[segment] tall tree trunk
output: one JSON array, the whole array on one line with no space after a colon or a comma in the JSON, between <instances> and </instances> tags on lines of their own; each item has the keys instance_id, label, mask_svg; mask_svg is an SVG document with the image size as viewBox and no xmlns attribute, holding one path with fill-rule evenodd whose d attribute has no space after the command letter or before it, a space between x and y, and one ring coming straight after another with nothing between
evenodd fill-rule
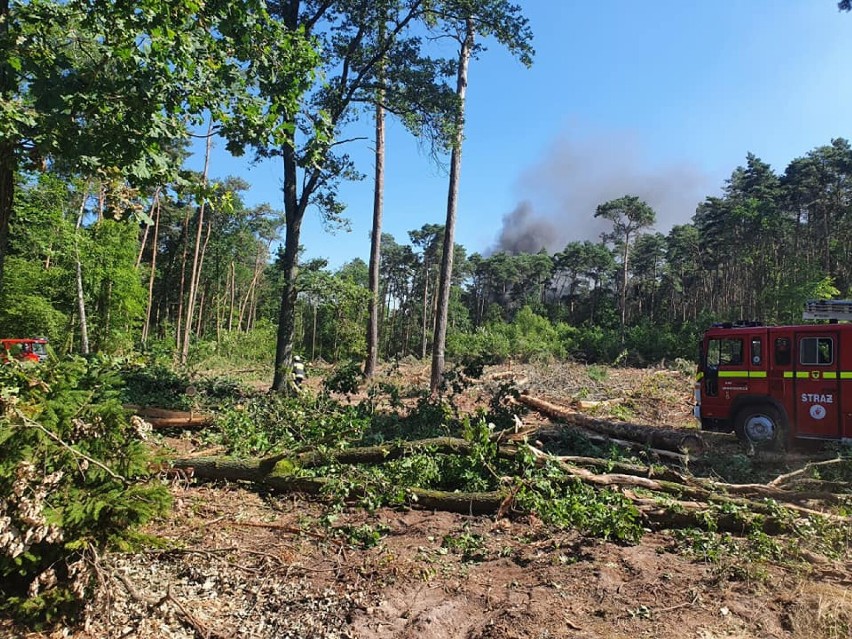
<instances>
[{"instance_id":1,"label":"tall tree trunk","mask_svg":"<svg viewBox=\"0 0 852 639\"><path fill-rule=\"evenodd\" d=\"M146 224L145 229L140 247L135 266L137 270L141 263L144 252L146 246L150 228L150 224ZM153 198L149 214L149 217L153 216L155 208L159 203L159 196L161 188L158 186L155 191ZM155 243L153 251L156 252L156 245Z\"/></svg>"},{"instance_id":2,"label":"tall tree trunk","mask_svg":"<svg viewBox=\"0 0 852 639\"><path fill-rule=\"evenodd\" d=\"M624 240L622 277L621 298L621 333L620 338L622 346L625 344L626 317L627 297L628 273L629 241L630 237L627 233Z\"/></svg>"},{"instance_id":3,"label":"tall tree trunk","mask_svg":"<svg viewBox=\"0 0 852 639\"><path fill-rule=\"evenodd\" d=\"M178 298L178 307L175 320L176 324L175 338L176 342L175 359L176 364L178 361L178 355L182 349L182 327L186 285L186 267L189 242L189 233L190 207L187 205L182 225L181 235L182 243L182 252L180 270L180 276Z\"/></svg>"},{"instance_id":4,"label":"tall tree trunk","mask_svg":"<svg viewBox=\"0 0 852 639\"><path fill-rule=\"evenodd\" d=\"M88 183L84 189L80 208L75 229L75 236L74 240L75 246L76 287L78 311L80 323L81 345L81 353L85 355L89 353L89 345L88 332L81 266L79 246L78 243L79 234L85 209L85 205L88 195Z\"/></svg>"},{"instance_id":5,"label":"tall tree trunk","mask_svg":"<svg viewBox=\"0 0 852 639\"><path fill-rule=\"evenodd\" d=\"M200 266L201 238L207 198L203 198L199 208L192 268L190 279L190 287L187 301L180 354L180 364L187 364L190 339L192 331L192 321L194 314L198 282L200 278ZM208 127L202 182L206 187L208 174L210 154L212 143L212 120Z\"/></svg>"},{"instance_id":6,"label":"tall tree trunk","mask_svg":"<svg viewBox=\"0 0 852 639\"><path fill-rule=\"evenodd\" d=\"M202 289L198 306L198 312L196 320L196 325L195 332L196 338L200 339L202 336L203 321L203 317L206 295L206 286L204 291Z\"/></svg>"},{"instance_id":7,"label":"tall tree trunk","mask_svg":"<svg viewBox=\"0 0 852 639\"><path fill-rule=\"evenodd\" d=\"M239 306L238 325L238 331L243 330L248 333L248 311L253 294L262 271L263 261L260 248L259 247L254 271L252 279L245 295ZM245 316L246 321L246 325L243 329L243 322Z\"/></svg>"},{"instance_id":8,"label":"tall tree trunk","mask_svg":"<svg viewBox=\"0 0 852 639\"><path fill-rule=\"evenodd\" d=\"M272 389L279 392L285 391L287 387L288 370L292 356L293 338L295 326L295 306L297 294L296 282L298 250L301 225L304 216L305 202L300 202L297 196L297 167L295 150L292 144L286 143L283 150L284 176L285 238L284 251L282 258L282 264L284 284L279 314L275 363Z\"/></svg>"},{"instance_id":9,"label":"tall tree trunk","mask_svg":"<svg viewBox=\"0 0 852 639\"><path fill-rule=\"evenodd\" d=\"M156 270L156 264L158 252L158 238L160 215L161 210L158 192L157 197L157 205L154 214L154 235L152 243L152 253L148 287L148 295L146 311L146 318L143 327L141 342L146 343L150 329L151 313L153 297L153 292Z\"/></svg>"},{"instance_id":10,"label":"tall tree trunk","mask_svg":"<svg viewBox=\"0 0 852 639\"><path fill-rule=\"evenodd\" d=\"M424 289L422 303L422 315L421 338L421 359L425 361L427 353L427 333L428 319L430 315L428 304L428 292L429 274L428 255L424 250L424 268L423 283Z\"/></svg>"},{"instance_id":11,"label":"tall tree trunk","mask_svg":"<svg viewBox=\"0 0 852 639\"><path fill-rule=\"evenodd\" d=\"M227 329L230 333L233 327L233 322L236 300L236 290L235 292L236 285L235 264L233 259L230 264L228 276L229 276L229 311Z\"/></svg>"},{"instance_id":12,"label":"tall tree trunk","mask_svg":"<svg viewBox=\"0 0 852 639\"><path fill-rule=\"evenodd\" d=\"M449 181L447 211L437 309L430 384L430 390L433 395L437 393L443 376L445 361L445 348L450 291L452 280L454 238L461 163L461 154L463 138L465 101L469 63L475 39L475 25L472 17L466 20L466 34L460 50L457 80L457 94L459 102L454 143L452 148Z\"/></svg>"},{"instance_id":13,"label":"tall tree trunk","mask_svg":"<svg viewBox=\"0 0 852 639\"><path fill-rule=\"evenodd\" d=\"M373 215L369 272L369 290L370 294L368 328L367 333L367 353L364 372L366 378L372 377L376 370L378 357L378 332L379 310L378 306L380 282L379 277L381 246L381 236L383 209L385 134L385 117L382 101L384 97L384 93L380 88L377 94L375 114L375 139L376 137ZM382 75L380 71L380 80Z\"/></svg>"},{"instance_id":14,"label":"tall tree trunk","mask_svg":"<svg viewBox=\"0 0 852 639\"><path fill-rule=\"evenodd\" d=\"M316 359L316 345L317 325L318 305L315 300L313 304L312 332L311 343L311 359L314 360Z\"/></svg>"},{"instance_id":15,"label":"tall tree trunk","mask_svg":"<svg viewBox=\"0 0 852 639\"><path fill-rule=\"evenodd\" d=\"M247 332L253 331L256 321L257 311L258 291L259 287L255 286L252 296L247 322Z\"/></svg>"},{"instance_id":16,"label":"tall tree trunk","mask_svg":"<svg viewBox=\"0 0 852 639\"><path fill-rule=\"evenodd\" d=\"M15 142L11 136L4 136L0 141L0 300L2 300L3 292L4 270L5 258L8 248L8 233L13 211L16 163L15 150ZM15 73L6 60L0 60L0 100L5 103L11 101L12 94L16 89ZM0 0L0 39L5 40L8 34L9 14L9 0Z\"/></svg>"},{"instance_id":17,"label":"tall tree trunk","mask_svg":"<svg viewBox=\"0 0 852 639\"><path fill-rule=\"evenodd\" d=\"M201 248L197 270L194 285L196 292L200 289L201 274L203 273L203 268L206 256L207 249L212 230L212 221L208 219L206 232L204 241ZM198 314L200 318L203 309L199 308Z\"/></svg>"}]
</instances>

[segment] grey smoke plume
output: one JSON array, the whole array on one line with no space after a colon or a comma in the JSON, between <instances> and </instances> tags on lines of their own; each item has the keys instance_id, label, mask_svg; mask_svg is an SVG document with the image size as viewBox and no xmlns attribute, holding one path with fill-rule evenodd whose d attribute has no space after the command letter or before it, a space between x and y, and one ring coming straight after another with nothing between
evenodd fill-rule
<instances>
[{"instance_id":1,"label":"grey smoke plume","mask_svg":"<svg viewBox=\"0 0 852 639\"><path fill-rule=\"evenodd\" d=\"M593 216L598 205L625 195L635 195L646 201L657 213L655 230L666 234L673 225L687 223L694 214L697 204L713 193L710 176L687 164L656 166L644 158L636 142L630 136L571 139L564 133L538 163L521 173L517 187L521 202L512 212L506 215L492 252L534 253L544 248L551 254L562 250L568 242L576 240L599 240L601 233L610 230L610 224Z\"/></svg>"}]
</instances>

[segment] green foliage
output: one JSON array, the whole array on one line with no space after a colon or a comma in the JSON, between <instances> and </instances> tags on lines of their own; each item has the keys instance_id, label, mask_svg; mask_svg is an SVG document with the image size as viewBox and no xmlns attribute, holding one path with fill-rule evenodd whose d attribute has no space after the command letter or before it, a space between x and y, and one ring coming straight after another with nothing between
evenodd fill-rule
<instances>
[{"instance_id":1,"label":"green foliage","mask_svg":"<svg viewBox=\"0 0 852 639\"><path fill-rule=\"evenodd\" d=\"M326 391L344 394L348 395L357 393L363 380L363 376L360 363L353 360L339 366L328 376L323 380L323 386Z\"/></svg>"},{"instance_id":2,"label":"green foliage","mask_svg":"<svg viewBox=\"0 0 852 639\"><path fill-rule=\"evenodd\" d=\"M441 547L462 555L462 560L466 562L479 562L486 559L486 541L484 536L478 533L471 533L468 526L466 526L461 533L449 533L443 536Z\"/></svg>"},{"instance_id":3,"label":"green foliage","mask_svg":"<svg viewBox=\"0 0 852 639\"><path fill-rule=\"evenodd\" d=\"M643 531L638 511L631 501L619 492L608 490L599 491L576 480L563 477L561 471L552 467L525 480L518 491L517 501L524 509L534 513L546 523L561 528L575 528L594 536L624 542L636 542L642 537Z\"/></svg>"},{"instance_id":4,"label":"green foliage","mask_svg":"<svg viewBox=\"0 0 852 639\"><path fill-rule=\"evenodd\" d=\"M352 525L340 526L333 528L334 533L340 536L350 545L362 549L375 548L390 531L390 527L384 524L378 524L374 525L366 523L359 526Z\"/></svg>"},{"instance_id":5,"label":"green foliage","mask_svg":"<svg viewBox=\"0 0 852 639\"><path fill-rule=\"evenodd\" d=\"M150 456L141 439L146 435L140 423L129 422L119 400L120 381L115 364L99 357L87 361L77 358L25 368L14 363L0 367L0 440L3 444L0 460L0 509L0 596L0 609L32 623L49 621L78 609L94 580L92 564L98 553L108 548L125 548L135 540L134 528L165 512L171 502L166 487L146 481Z\"/></svg>"},{"instance_id":6,"label":"green foliage","mask_svg":"<svg viewBox=\"0 0 852 639\"><path fill-rule=\"evenodd\" d=\"M573 330L563 325L553 325L544 317L536 314L528 307L524 307L516 315L512 322L494 322L471 333L466 333L453 331L449 333L446 348L449 356L459 359L479 359L490 364L500 363L511 358L529 361L564 357L572 345L571 338Z\"/></svg>"},{"instance_id":7,"label":"green foliage","mask_svg":"<svg viewBox=\"0 0 852 639\"><path fill-rule=\"evenodd\" d=\"M58 284L68 284L56 276L59 272L49 273L44 271L41 264L16 257L8 257L5 266L5 303L0 306L0 325L5 326L4 336L15 337L47 337L52 343L61 343L67 326L68 316L51 302L51 297Z\"/></svg>"},{"instance_id":8,"label":"green foliage","mask_svg":"<svg viewBox=\"0 0 852 639\"><path fill-rule=\"evenodd\" d=\"M251 1L221 4L192 2L164 3L151 0L140 10L129 12L108 2L31 2L14 4L9 16L17 36L0 43L3 59L16 59L14 81L16 110L1 112L0 128L13 140L25 140L37 147L33 157L54 156L74 167L93 173L105 167L118 167L138 180L162 178L173 167L168 142L183 135L187 125L208 112L224 124L231 139L240 140L248 129L264 129L264 135L280 145L292 131L284 129L269 112L294 109L317 58L302 33L286 32L271 20L262 4ZM263 101L256 90L258 86L274 80L275 100Z\"/></svg>"},{"instance_id":9,"label":"green foliage","mask_svg":"<svg viewBox=\"0 0 852 639\"><path fill-rule=\"evenodd\" d=\"M446 346L446 355L456 359L471 359L478 358L493 364L501 363L508 360L513 353L509 338L494 325L477 328L473 333L465 333L452 330L448 331Z\"/></svg>"},{"instance_id":10,"label":"green foliage","mask_svg":"<svg viewBox=\"0 0 852 639\"><path fill-rule=\"evenodd\" d=\"M211 369L231 369L256 365L268 366L271 370L274 360L275 326L266 320L261 320L253 329L247 332L237 331L224 331L221 336L214 345L211 356L197 364L198 368Z\"/></svg>"},{"instance_id":11,"label":"green foliage","mask_svg":"<svg viewBox=\"0 0 852 639\"><path fill-rule=\"evenodd\" d=\"M322 395L316 396L306 392L294 397L279 393L247 393L242 397L236 397L220 405L216 420L217 432L209 434L211 440L225 445L232 454L239 456L263 455L275 451L297 449L308 445L336 447L343 445L348 441L359 440L370 425L369 419L359 412L356 407L345 406Z\"/></svg>"},{"instance_id":12,"label":"green foliage","mask_svg":"<svg viewBox=\"0 0 852 639\"><path fill-rule=\"evenodd\" d=\"M160 363L147 364L143 362L125 364L122 370L124 385L122 392L122 400L127 403L145 406L156 406L161 408L182 409L191 408L190 399L186 394L186 390L191 384L188 375L176 372L171 366Z\"/></svg>"},{"instance_id":13,"label":"green foliage","mask_svg":"<svg viewBox=\"0 0 852 639\"><path fill-rule=\"evenodd\" d=\"M736 537L728 533L719 533L711 530L697 529L674 530L675 543L673 549L682 554L712 564L716 579L722 581L731 581L762 582L766 580L765 564L770 561L777 561L782 558L783 550L778 541L753 527L746 536Z\"/></svg>"},{"instance_id":14,"label":"green foliage","mask_svg":"<svg viewBox=\"0 0 852 639\"><path fill-rule=\"evenodd\" d=\"M599 365L592 365L586 368L586 372L590 380L597 382L602 382L608 378L608 372L607 368Z\"/></svg>"}]
</instances>

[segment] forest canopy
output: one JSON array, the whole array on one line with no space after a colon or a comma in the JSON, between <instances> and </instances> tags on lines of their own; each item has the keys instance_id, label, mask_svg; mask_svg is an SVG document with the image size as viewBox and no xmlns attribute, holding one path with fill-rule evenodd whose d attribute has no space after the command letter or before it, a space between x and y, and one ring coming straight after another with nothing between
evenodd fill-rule
<instances>
[{"instance_id":1,"label":"forest canopy","mask_svg":"<svg viewBox=\"0 0 852 639\"><path fill-rule=\"evenodd\" d=\"M479 254L457 245L449 274L441 273L447 227L441 211L429 212L407 238L391 237L376 226L378 279L374 283L369 264L357 259L333 271L323 259L299 260L299 228L309 204L334 221L347 214L336 185L369 168L356 166L340 137L349 122L377 117L369 103L431 141L436 154L448 153L458 141L457 61L435 55L424 32L489 34L526 64L532 63L531 33L517 6L498 0L461 6L448 1L443 14L425 2L349 3L188 3L184 11L164 11L168 3L148 2L126 16L114 3L40 2L2 4L2 147L0 151L0 250L2 254L0 324L4 337L47 336L57 352L156 350L186 364L191 352L235 356L229 345L248 338L236 352L285 361L295 352L330 361L367 358L369 309L376 300L376 350L380 358L427 357L433 348L441 280L449 277L447 349L449 358L573 357L585 361L646 361L692 356L694 337L711 321L742 318L773 322L795 322L806 299L852 294L852 147L841 137L790 161L781 173L750 152L725 182L721 194L706 197L687 222L660 234L654 209L631 192L587 212L610 226L597 240L570 241L558 252ZM230 151L283 156L288 187L283 201L248 207L250 184L236 177L216 178L208 156L200 173L184 168L192 133L224 138ZM52 29L60 17L72 30Z\"/></svg>"}]
</instances>

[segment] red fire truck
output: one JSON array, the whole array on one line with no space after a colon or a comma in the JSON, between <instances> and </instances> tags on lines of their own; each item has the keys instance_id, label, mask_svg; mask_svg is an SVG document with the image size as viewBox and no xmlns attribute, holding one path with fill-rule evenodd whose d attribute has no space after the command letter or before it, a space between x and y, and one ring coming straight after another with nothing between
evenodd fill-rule
<instances>
[{"instance_id":1,"label":"red fire truck","mask_svg":"<svg viewBox=\"0 0 852 639\"><path fill-rule=\"evenodd\" d=\"M46 347L48 340L44 338L2 338L0 341L0 362L7 362L11 359L16 359L22 361L29 361L37 363L47 359L47 351Z\"/></svg>"},{"instance_id":2,"label":"red fire truck","mask_svg":"<svg viewBox=\"0 0 852 639\"><path fill-rule=\"evenodd\" d=\"M694 414L706 430L734 431L741 440L761 448L782 449L800 440L852 440L852 322L852 310L852 301L836 300L806 303L804 320L826 320L821 323L784 326L764 326L754 322L716 324L706 331L700 344L698 378L696 385Z\"/></svg>"}]
</instances>

